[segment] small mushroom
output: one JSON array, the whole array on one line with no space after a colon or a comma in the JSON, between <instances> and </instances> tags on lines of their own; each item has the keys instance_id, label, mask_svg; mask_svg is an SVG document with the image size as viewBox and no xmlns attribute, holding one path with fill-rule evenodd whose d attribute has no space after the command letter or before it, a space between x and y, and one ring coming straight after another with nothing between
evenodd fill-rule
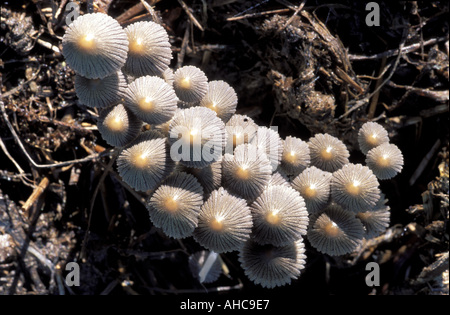
<instances>
[{"instance_id":1,"label":"small mushroom","mask_svg":"<svg viewBox=\"0 0 450 315\"><path fill-rule=\"evenodd\" d=\"M90 107L99 108L105 108L122 101L125 95L125 91L127 87L127 83L125 77L120 70L112 74L107 76L102 79L88 79L76 73L74 83L76 93L80 102L81 103Z\"/></svg>"},{"instance_id":2,"label":"small mushroom","mask_svg":"<svg viewBox=\"0 0 450 315\"><path fill-rule=\"evenodd\" d=\"M286 245L300 238L301 236L306 234L308 223L308 213L306 209L304 200L298 192L292 188L280 185L268 186L257 199L252 203L251 208L253 219L253 229L252 236L255 241L261 244L271 244L275 246L281 246Z\"/></svg>"},{"instance_id":3,"label":"small mushroom","mask_svg":"<svg viewBox=\"0 0 450 315\"><path fill-rule=\"evenodd\" d=\"M231 117L235 113L238 101L237 95L232 87L227 83L223 81L219 80L217 81L210 81L208 84L208 88L207 92L200 102L200 106L203 106L211 109L216 112L218 117L224 121L226 124Z\"/></svg>"},{"instance_id":4,"label":"small mushroom","mask_svg":"<svg viewBox=\"0 0 450 315\"><path fill-rule=\"evenodd\" d=\"M306 169L293 180L291 184L293 188L297 190L304 199L306 204L306 207L309 213L316 213L322 210L327 204L329 200L330 196L330 182L332 175L332 173L327 172L313 166L311 166Z\"/></svg>"},{"instance_id":5,"label":"small mushroom","mask_svg":"<svg viewBox=\"0 0 450 315\"><path fill-rule=\"evenodd\" d=\"M127 58L128 46L128 41L126 33L117 21L107 14L99 13L83 14L73 21L68 27L62 39L62 51L67 63L75 72L84 77L90 79L101 79L120 70L125 63Z\"/></svg>"},{"instance_id":6,"label":"small mushroom","mask_svg":"<svg viewBox=\"0 0 450 315\"><path fill-rule=\"evenodd\" d=\"M148 201L147 206L152 223L159 228L168 236L177 239L189 237L197 226L200 209L203 203L203 189L199 182L193 175L182 172L175 172L168 176L154 192Z\"/></svg>"},{"instance_id":7,"label":"small mushroom","mask_svg":"<svg viewBox=\"0 0 450 315\"><path fill-rule=\"evenodd\" d=\"M353 164L349 163L339 170L333 173L331 181L331 196L336 203L354 212L366 211L368 209L372 209L376 204L380 197L379 183L373 172L366 166L359 164Z\"/></svg>"},{"instance_id":8,"label":"small mushroom","mask_svg":"<svg viewBox=\"0 0 450 315\"><path fill-rule=\"evenodd\" d=\"M254 201L262 192L270 180L272 171L270 162L264 152L261 152L256 146L249 144L242 144L237 146L234 151L234 155L226 154L224 155L222 165L222 170L223 186L231 192L245 199L250 203Z\"/></svg>"},{"instance_id":9,"label":"small mushroom","mask_svg":"<svg viewBox=\"0 0 450 315\"><path fill-rule=\"evenodd\" d=\"M305 247L302 238L287 245L278 247L270 244L262 245L257 243L252 240L247 241L245 245L239 253L239 260L245 274L253 283L261 285L262 287L271 289L277 287L291 284L293 279L298 279L306 263Z\"/></svg>"},{"instance_id":10,"label":"small mushroom","mask_svg":"<svg viewBox=\"0 0 450 315\"><path fill-rule=\"evenodd\" d=\"M208 249L216 252L221 253L239 250L250 237L251 230L253 223L250 209L244 199L232 195L222 187L217 190L213 191L210 196L201 207L199 218L198 227L194 230L193 237L199 244Z\"/></svg>"},{"instance_id":11,"label":"small mushroom","mask_svg":"<svg viewBox=\"0 0 450 315\"><path fill-rule=\"evenodd\" d=\"M125 104L138 118L147 123L156 125L164 123L170 120L174 115L177 109L177 100L178 100L172 87L161 78L154 76L144 76L136 79L127 86L125 97Z\"/></svg>"},{"instance_id":12,"label":"small mushroom","mask_svg":"<svg viewBox=\"0 0 450 315\"><path fill-rule=\"evenodd\" d=\"M125 146L138 136L142 126L142 122L130 111L122 104L118 104L104 109L100 111L97 123L97 127L103 138L106 142L112 146L119 147Z\"/></svg>"},{"instance_id":13,"label":"small mushroom","mask_svg":"<svg viewBox=\"0 0 450 315\"><path fill-rule=\"evenodd\" d=\"M350 154L347 148L343 142L337 138L328 134L317 134L309 139L308 144L310 149L311 165L321 169L328 172L333 172L341 168L349 162L349 158Z\"/></svg>"},{"instance_id":14,"label":"small mushroom","mask_svg":"<svg viewBox=\"0 0 450 315\"><path fill-rule=\"evenodd\" d=\"M175 71L174 75L174 79L173 86L175 90L176 94L181 101L189 103L195 102L199 102L206 95L208 88L208 80L204 72L197 67L193 66L183 66Z\"/></svg>"},{"instance_id":15,"label":"small mushroom","mask_svg":"<svg viewBox=\"0 0 450 315\"><path fill-rule=\"evenodd\" d=\"M169 41L169 37L165 29L160 25L151 21L140 21L128 25L124 30L127 36L129 42L128 57L123 69L128 74L137 77L150 75L151 76L162 76L169 67L172 57L171 45Z\"/></svg>"},{"instance_id":16,"label":"small mushroom","mask_svg":"<svg viewBox=\"0 0 450 315\"><path fill-rule=\"evenodd\" d=\"M150 130L141 134L137 138L121 151L118 157L117 162L118 171L123 180L134 189L140 191L146 191L155 189L159 184L163 180L171 173L174 168L174 163L170 157L166 138L156 131Z\"/></svg>"},{"instance_id":17,"label":"small mushroom","mask_svg":"<svg viewBox=\"0 0 450 315\"><path fill-rule=\"evenodd\" d=\"M284 172L286 174L294 177L298 175L307 168L310 164L310 152L308 144L302 140L297 137L287 136L283 143L283 151L281 160L280 167Z\"/></svg>"},{"instance_id":18,"label":"small mushroom","mask_svg":"<svg viewBox=\"0 0 450 315\"><path fill-rule=\"evenodd\" d=\"M355 214L344 209L340 206L335 204L331 204L325 208L323 212L313 214L310 219L310 225L307 234L307 238L311 245L318 250L318 251L331 256L339 256L353 252L361 244L364 233L364 228L362 224L355 216Z\"/></svg>"},{"instance_id":19,"label":"small mushroom","mask_svg":"<svg viewBox=\"0 0 450 315\"><path fill-rule=\"evenodd\" d=\"M389 138L387 130L381 125L375 122L365 122L361 127L358 132L358 141L360 149L363 154L367 154L369 150L374 148L381 144L389 142Z\"/></svg>"},{"instance_id":20,"label":"small mushroom","mask_svg":"<svg viewBox=\"0 0 450 315\"><path fill-rule=\"evenodd\" d=\"M374 148L369 150L366 156L366 165L371 169L378 179L383 180L390 179L396 176L402 170L404 161L402 153L398 147L394 144L387 143L383 143Z\"/></svg>"}]
</instances>

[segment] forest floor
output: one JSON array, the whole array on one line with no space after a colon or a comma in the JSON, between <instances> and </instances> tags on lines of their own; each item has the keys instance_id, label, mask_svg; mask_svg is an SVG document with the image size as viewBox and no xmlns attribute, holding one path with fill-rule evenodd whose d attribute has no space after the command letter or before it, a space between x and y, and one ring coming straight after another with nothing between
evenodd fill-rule
<instances>
[{"instance_id":1,"label":"forest floor","mask_svg":"<svg viewBox=\"0 0 450 315\"><path fill-rule=\"evenodd\" d=\"M226 270L214 283L202 284L188 266L191 255L203 249L191 239L175 240L167 237L151 224L144 203L145 195L127 189L110 163L112 150L101 138L96 127L96 112L78 103L73 84L74 72L67 66L61 53L61 40L66 27L66 0L3 1L1 17L0 66L1 71L0 166L0 294L77 294L81 295L114 294L171 295L238 292L285 294L293 292L321 295L448 295L448 232L449 66L449 2L379 2L379 26L368 26L366 18L372 11L361 1L304 1L170 0L150 1L153 11L137 0L95 0L90 8L82 0L81 13L93 11L107 12L124 26L135 21L158 19L169 33L174 55L171 66L196 65L212 80L224 80L234 88L239 98L237 113L248 115L260 125L277 127L282 138L291 135L306 140L315 133L326 132L341 138L350 150L353 163L361 162L365 158L357 151L356 135L360 125L370 120L382 123L404 155L404 170L393 179L379 183L391 210L390 227L379 237L366 241L357 252L341 257L323 256L308 245L306 267L299 278L286 286L267 291L248 280L239 265L236 253L220 255ZM380 267L380 286L366 286L367 262L377 262ZM77 262L80 267L81 286L68 286L66 281L68 262Z\"/></svg>"}]
</instances>

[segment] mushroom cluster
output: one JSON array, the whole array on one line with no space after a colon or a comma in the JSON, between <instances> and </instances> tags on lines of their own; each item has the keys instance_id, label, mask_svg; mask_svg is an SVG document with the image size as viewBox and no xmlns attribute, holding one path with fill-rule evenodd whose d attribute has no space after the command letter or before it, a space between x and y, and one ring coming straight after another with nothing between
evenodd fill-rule
<instances>
[{"instance_id":1,"label":"mushroom cluster","mask_svg":"<svg viewBox=\"0 0 450 315\"><path fill-rule=\"evenodd\" d=\"M401 171L404 162L400 150L389 142L387 131L378 123L368 122L359 130L358 139L361 150L366 156L366 165L350 163L348 149L342 141L330 134L316 134L306 141L292 136L283 139L275 129L257 125L249 116L236 114L238 99L234 89L224 81L210 81L201 69L190 65L171 70L170 63L172 58L168 34L162 26L152 21L136 22L123 29L117 21L102 12L82 15L68 26L62 42L64 55L69 66L76 72L75 87L80 102L99 111L97 126L102 137L110 145L118 148L117 169L123 181L132 188L146 194L149 218L153 224L169 237L177 239L190 237L215 255L237 250L242 269L251 281L267 288L285 285L298 278L305 265L306 239L317 251L330 255L343 255L353 252L364 238L376 236L389 226L389 208L379 188L379 181L391 178Z\"/></svg>"}]
</instances>

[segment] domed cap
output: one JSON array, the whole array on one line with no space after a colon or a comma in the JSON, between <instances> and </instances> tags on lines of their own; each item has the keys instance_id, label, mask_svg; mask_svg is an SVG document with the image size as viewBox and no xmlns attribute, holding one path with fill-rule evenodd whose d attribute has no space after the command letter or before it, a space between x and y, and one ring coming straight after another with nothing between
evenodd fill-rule
<instances>
[{"instance_id":1,"label":"domed cap","mask_svg":"<svg viewBox=\"0 0 450 315\"><path fill-rule=\"evenodd\" d=\"M369 239L378 236L388 228L390 223L390 208L387 204L384 194L382 194L380 199L374 208L364 212L360 212L355 215L362 223L364 227L365 231L364 238Z\"/></svg>"},{"instance_id":2,"label":"domed cap","mask_svg":"<svg viewBox=\"0 0 450 315\"><path fill-rule=\"evenodd\" d=\"M311 165L321 169L328 172L333 172L341 168L345 165L349 163L348 159L350 155L348 150L343 142L337 138L332 136L328 134L317 134L309 139L308 144L310 149Z\"/></svg>"},{"instance_id":3,"label":"domed cap","mask_svg":"<svg viewBox=\"0 0 450 315\"><path fill-rule=\"evenodd\" d=\"M222 172L223 184L226 189L250 202L254 201L262 192L268 183L271 177L271 166L267 156L256 147L250 144L240 144L234 151L234 155L226 154L224 155L222 165Z\"/></svg>"},{"instance_id":4,"label":"domed cap","mask_svg":"<svg viewBox=\"0 0 450 315\"><path fill-rule=\"evenodd\" d=\"M121 152L117 160L118 171L123 180L134 189L140 191L146 191L155 189L159 184L163 180L168 176L174 168L174 164L169 155L168 150L168 146L165 138L158 132L152 130L144 132L140 135Z\"/></svg>"},{"instance_id":5,"label":"domed cap","mask_svg":"<svg viewBox=\"0 0 450 315\"><path fill-rule=\"evenodd\" d=\"M328 205L323 212L312 215L310 219L310 225L307 233L307 237L311 245L318 250L318 251L331 256L337 256L347 254L353 252L361 244L364 233L364 228L361 222L356 218L354 213L350 212L335 204Z\"/></svg>"},{"instance_id":6,"label":"domed cap","mask_svg":"<svg viewBox=\"0 0 450 315\"><path fill-rule=\"evenodd\" d=\"M208 88L208 80L204 72L198 68L194 66L185 66L176 70L174 74L174 79L173 86L178 97L181 101L189 103L195 102L199 102L206 95Z\"/></svg>"},{"instance_id":7,"label":"domed cap","mask_svg":"<svg viewBox=\"0 0 450 315\"><path fill-rule=\"evenodd\" d=\"M157 188L148 201L147 207L150 215L150 219L155 226L162 229L167 236L178 239L191 236L198 223L198 217L203 201L203 188L193 175L182 172L174 172Z\"/></svg>"},{"instance_id":8,"label":"domed cap","mask_svg":"<svg viewBox=\"0 0 450 315\"><path fill-rule=\"evenodd\" d=\"M247 205L246 201L230 194L222 187L217 190L213 191L210 196L205 202L201 208L198 225L194 232L193 237L199 244L208 249L220 253L239 250L250 237L252 225L252 218L250 209Z\"/></svg>"},{"instance_id":9,"label":"domed cap","mask_svg":"<svg viewBox=\"0 0 450 315\"><path fill-rule=\"evenodd\" d=\"M330 196L330 184L332 173L327 172L317 168L313 166L311 166L306 169L293 180L291 184L293 188L297 190L304 199L306 204L306 207L309 213L315 213L321 211L327 204L329 200Z\"/></svg>"},{"instance_id":10,"label":"domed cap","mask_svg":"<svg viewBox=\"0 0 450 315\"><path fill-rule=\"evenodd\" d=\"M225 145L225 126L222 120L218 118L215 112L205 107L191 107L193 108L182 109L177 112L173 118L169 128L169 142L171 146L171 157L176 161L188 167L203 168L221 159L223 149Z\"/></svg>"},{"instance_id":11,"label":"domed cap","mask_svg":"<svg viewBox=\"0 0 450 315\"><path fill-rule=\"evenodd\" d=\"M116 72L124 65L127 58L128 46L128 42L126 33L117 21L106 14L100 13L82 14L69 25L63 37L62 43L63 51L62 51L68 65L77 73L86 78L90 79L103 78Z\"/></svg>"},{"instance_id":12,"label":"domed cap","mask_svg":"<svg viewBox=\"0 0 450 315\"><path fill-rule=\"evenodd\" d=\"M360 149L362 153L367 154L369 150L376 147L381 144L389 142L389 138L387 130L381 125L375 122L367 122L363 124L358 132L358 141Z\"/></svg>"},{"instance_id":13,"label":"domed cap","mask_svg":"<svg viewBox=\"0 0 450 315\"><path fill-rule=\"evenodd\" d=\"M172 87L161 78L154 76L145 76L138 78L128 85L125 97L125 104L138 118L147 123L156 125L164 123L170 120L174 115L177 109L177 98Z\"/></svg>"},{"instance_id":14,"label":"domed cap","mask_svg":"<svg viewBox=\"0 0 450 315\"><path fill-rule=\"evenodd\" d=\"M151 76L161 76L169 67L172 57L172 53L171 46L169 42L169 37L165 29L160 25L151 21L141 21L130 24L124 29L129 42L129 46L128 57L123 69L126 73L137 77L150 75Z\"/></svg>"},{"instance_id":15,"label":"domed cap","mask_svg":"<svg viewBox=\"0 0 450 315\"><path fill-rule=\"evenodd\" d=\"M379 183L376 177L368 167L360 164L347 164L341 169L333 173L331 181L331 195L334 201L343 207L355 212L365 211L374 207L379 199L380 197Z\"/></svg>"},{"instance_id":16,"label":"domed cap","mask_svg":"<svg viewBox=\"0 0 450 315\"><path fill-rule=\"evenodd\" d=\"M103 138L110 146L121 147L126 145L136 138L138 136L142 126L142 122L122 104L118 104L104 109L100 111L97 123L97 127Z\"/></svg>"},{"instance_id":17,"label":"domed cap","mask_svg":"<svg viewBox=\"0 0 450 315\"><path fill-rule=\"evenodd\" d=\"M273 173L277 169L281 161L282 154L283 150L283 142L277 131L273 127L269 128L263 126L259 126L256 134L253 138L250 144L254 145L260 150L266 154L271 164Z\"/></svg>"},{"instance_id":18,"label":"domed cap","mask_svg":"<svg viewBox=\"0 0 450 315\"><path fill-rule=\"evenodd\" d=\"M102 79L88 79L77 74L76 73L74 82L75 90L81 104L96 108L105 108L116 104L123 101L127 85L125 77L120 70Z\"/></svg>"},{"instance_id":19,"label":"domed cap","mask_svg":"<svg viewBox=\"0 0 450 315\"><path fill-rule=\"evenodd\" d=\"M396 176L402 170L404 161L402 153L398 147L394 144L384 143L372 149L367 153L366 160L366 164L380 180L390 179Z\"/></svg>"},{"instance_id":20,"label":"domed cap","mask_svg":"<svg viewBox=\"0 0 450 315\"><path fill-rule=\"evenodd\" d=\"M208 89L206 95L200 100L200 105L211 109L216 112L218 117L226 123L231 117L235 113L238 101L237 95L232 87L227 83L223 81L220 80L216 81L210 81L208 84Z\"/></svg>"},{"instance_id":21,"label":"domed cap","mask_svg":"<svg viewBox=\"0 0 450 315\"><path fill-rule=\"evenodd\" d=\"M251 208L253 219L253 230L252 235L255 241L261 244L271 244L277 246L283 246L299 239L301 235L305 235L308 224L308 213L306 209L304 200L297 191L290 187L280 186L268 186L257 199L252 203Z\"/></svg>"},{"instance_id":22,"label":"domed cap","mask_svg":"<svg viewBox=\"0 0 450 315\"><path fill-rule=\"evenodd\" d=\"M308 144L302 140L296 137L288 136L283 142L283 151L281 160L280 167L286 175L296 176L306 169L310 164L310 152Z\"/></svg>"},{"instance_id":23,"label":"domed cap","mask_svg":"<svg viewBox=\"0 0 450 315\"><path fill-rule=\"evenodd\" d=\"M247 242L243 248L239 253L239 260L244 271L248 278L256 284L258 284L265 288L271 289L276 287L290 284L293 279L297 279L300 275L305 266L306 260L305 249L303 241L304 240L300 239L285 246L278 247L269 244L265 245L261 245L251 240Z\"/></svg>"}]
</instances>

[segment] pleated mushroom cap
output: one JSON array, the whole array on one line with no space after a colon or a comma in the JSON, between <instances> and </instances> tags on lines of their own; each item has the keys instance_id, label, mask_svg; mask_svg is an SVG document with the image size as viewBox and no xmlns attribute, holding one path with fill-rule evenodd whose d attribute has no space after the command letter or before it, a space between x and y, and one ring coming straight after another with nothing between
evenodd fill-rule
<instances>
[{"instance_id":1,"label":"pleated mushroom cap","mask_svg":"<svg viewBox=\"0 0 450 315\"><path fill-rule=\"evenodd\" d=\"M169 129L169 142L171 146L171 158L180 163L188 167L201 168L208 166L216 161L220 160L225 143L225 126L222 120L218 118L215 112L205 107L191 107L193 108L182 109L177 112L172 120Z\"/></svg>"},{"instance_id":2,"label":"pleated mushroom cap","mask_svg":"<svg viewBox=\"0 0 450 315\"><path fill-rule=\"evenodd\" d=\"M302 140L295 137L287 136L283 143L283 151L280 166L281 170L283 170L285 174L290 175L294 177L298 175L307 168L310 164L310 152L308 144Z\"/></svg>"},{"instance_id":3,"label":"pleated mushroom cap","mask_svg":"<svg viewBox=\"0 0 450 315\"><path fill-rule=\"evenodd\" d=\"M90 79L103 78L120 70L125 63L127 58L128 46L128 41L126 33L117 21L106 14L100 13L83 14L73 21L68 27L63 37L62 44L62 51L67 63L75 72L84 77Z\"/></svg>"},{"instance_id":4,"label":"pleated mushroom cap","mask_svg":"<svg viewBox=\"0 0 450 315\"><path fill-rule=\"evenodd\" d=\"M389 227L390 221L390 208L387 204L384 194L382 194L380 199L377 203L375 207L369 211L361 212L357 213L356 216L362 223L364 227L365 231L364 238L369 239L378 236L385 231Z\"/></svg>"},{"instance_id":5,"label":"pleated mushroom cap","mask_svg":"<svg viewBox=\"0 0 450 315\"><path fill-rule=\"evenodd\" d=\"M172 87L161 78L154 76L145 76L138 78L128 85L125 96L125 104L139 119L152 125L162 124L170 120L174 115L177 109L177 102L178 100Z\"/></svg>"},{"instance_id":6,"label":"pleated mushroom cap","mask_svg":"<svg viewBox=\"0 0 450 315\"><path fill-rule=\"evenodd\" d=\"M222 180L222 162L221 157L219 160L212 163L202 168L198 168L188 167L180 163L178 163L176 168L184 172L194 175L200 183L204 189L204 196L207 198L212 191L220 188Z\"/></svg>"},{"instance_id":7,"label":"pleated mushroom cap","mask_svg":"<svg viewBox=\"0 0 450 315\"><path fill-rule=\"evenodd\" d=\"M367 152L366 159L366 165L371 169L378 179L383 180L390 179L396 176L402 170L404 161L402 153L398 147L394 144L387 143L383 143L372 149Z\"/></svg>"},{"instance_id":8,"label":"pleated mushroom cap","mask_svg":"<svg viewBox=\"0 0 450 315\"><path fill-rule=\"evenodd\" d=\"M257 199L252 203L251 208L253 219L253 225L252 236L255 241L261 244L271 244L275 246L283 246L295 241L306 234L308 223L308 213L306 209L304 200L298 192L292 188L280 185L280 186L268 186Z\"/></svg>"},{"instance_id":9,"label":"pleated mushroom cap","mask_svg":"<svg viewBox=\"0 0 450 315\"><path fill-rule=\"evenodd\" d=\"M277 131L273 127L269 128L261 126L258 126L257 132L255 136L250 143L251 144L256 146L266 154L271 164L273 173L277 169L281 161L282 154L283 150L283 142Z\"/></svg>"},{"instance_id":10,"label":"pleated mushroom cap","mask_svg":"<svg viewBox=\"0 0 450 315\"><path fill-rule=\"evenodd\" d=\"M313 214L310 219L310 223L307 234L307 238L311 245L318 250L318 251L331 256L337 256L347 254L353 252L361 244L364 233L364 228L361 222L356 218L354 213L350 212L335 204L331 204L325 208L323 212Z\"/></svg>"},{"instance_id":11,"label":"pleated mushroom cap","mask_svg":"<svg viewBox=\"0 0 450 315\"><path fill-rule=\"evenodd\" d=\"M129 43L128 57L123 69L128 74L137 77L150 75L151 76L161 76L168 68L172 58L172 53L168 35L165 29L160 25L151 21L139 21L131 24L124 29L128 39Z\"/></svg>"},{"instance_id":12,"label":"pleated mushroom cap","mask_svg":"<svg viewBox=\"0 0 450 315\"><path fill-rule=\"evenodd\" d=\"M373 208L379 200L380 196L379 182L371 170L366 166L359 164L350 164L352 163L346 165L341 169L333 173L331 181L331 196L334 201L343 207L357 213L357 212L366 211Z\"/></svg>"},{"instance_id":13,"label":"pleated mushroom cap","mask_svg":"<svg viewBox=\"0 0 450 315\"><path fill-rule=\"evenodd\" d=\"M251 240L247 242L239 253L239 261L247 277L253 282L269 289L290 284L293 279L297 279L300 275L305 266L306 260L305 249L303 241L304 240L300 239L285 246L277 247L269 244L265 245L261 245Z\"/></svg>"},{"instance_id":14,"label":"pleated mushroom cap","mask_svg":"<svg viewBox=\"0 0 450 315\"><path fill-rule=\"evenodd\" d=\"M270 180L272 171L270 162L267 158L267 156L256 147L250 144L240 144L234 151L234 155L226 154L223 156L222 167L222 179L224 187L231 192L245 199L250 203L256 199L262 192Z\"/></svg>"},{"instance_id":15,"label":"pleated mushroom cap","mask_svg":"<svg viewBox=\"0 0 450 315\"><path fill-rule=\"evenodd\" d=\"M189 103L195 102L199 102L206 95L208 88L208 80L204 72L198 68L194 66L183 66L175 71L174 75L174 79L173 86L175 90L176 94L181 101Z\"/></svg>"},{"instance_id":16,"label":"pleated mushroom cap","mask_svg":"<svg viewBox=\"0 0 450 315\"><path fill-rule=\"evenodd\" d=\"M210 81L208 84L208 88L207 92L200 102L200 106L203 106L211 109L216 112L218 117L224 121L226 124L236 110L238 99L234 89L227 83L223 81L219 80L217 81Z\"/></svg>"},{"instance_id":17,"label":"pleated mushroom cap","mask_svg":"<svg viewBox=\"0 0 450 315\"><path fill-rule=\"evenodd\" d=\"M230 252L240 250L244 244L250 237L251 230L253 223L250 209L245 200L230 194L222 187L217 190L213 191L210 196L201 207L199 218L198 227L194 230L193 237L199 244L208 249L218 253Z\"/></svg>"},{"instance_id":18,"label":"pleated mushroom cap","mask_svg":"<svg viewBox=\"0 0 450 315\"><path fill-rule=\"evenodd\" d=\"M228 120L225 127L227 135L227 142L225 150L226 153L233 154L234 149L237 145L242 144L250 143L255 136L257 132L258 126L251 118L245 115L235 114Z\"/></svg>"},{"instance_id":19,"label":"pleated mushroom cap","mask_svg":"<svg viewBox=\"0 0 450 315\"><path fill-rule=\"evenodd\" d=\"M120 70L112 74L107 76L102 79L88 79L78 74L75 75L74 85L76 93L80 102L81 103L90 107L97 108L105 108L114 105L123 100L127 86L125 77Z\"/></svg>"},{"instance_id":20,"label":"pleated mushroom cap","mask_svg":"<svg viewBox=\"0 0 450 315\"><path fill-rule=\"evenodd\" d=\"M313 166L307 168L292 181L291 186L300 193L300 195L305 199L306 207L309 213L314 213L318 212L324 208L327 204L329 200L330 196L330 184L332 173L327 172Z\"/></svg>"},{"instance_id":21,"label":"pleated mushroom cap","mask_svg":"<svg viewBox=\"0 0 450 315\"><path fill-rule=\"evenodd\" d=\"M97 123L97 127L102 137L110 146L121 147L126 145L132 141L138 136L142 126L142 122L130 111L122 104L118 104L104 109L100 111Z\"/></svg>"},{"instance_id":22,"label":"pleated mushroom cap","mask_svg":"<svg viewBox=\"0 0 450 315\"><path fill-rule=\"evenodd\" d=\"M286 174L285 174L281 171L278 170L273 173L272 174L267 186L272 186L279 185L287 187L291 187L290 182L289 184L289 179Z\"/></svg>"},{"instance_id":23,"label":"pleated mushroom cap","mask_svg":"<svg viewBox=\"0 0 450 315\"><path fill-rule=\"evenodd\" d=\"M350 155L348 150L344 143L339 139L328 134L317 134L309 139L308 144L310 149L311 165L321 169L328 172L333 172L343 167L344 165L349 163L349 159L348 159Z\"/></svg>"},{"instance_id":24,"label":"pleated mushroom cap","mask_svg":"<svg viewBox=\"0 0 450 315\"><path fill-rule=\"evenodd\" d=\"M375 122L367 122L363 124L358 132L358 141L360 149L363 154L367 154L369 150L373 149L381 144L389 142L389 138L387 130L381 125Z\"/></svg>"},{"instance_id":25,"label":"pleated mushroom cap","mask_svg":"<svg viewBox=\"0 0 450 315\"><path fill-rule=\"evenodd\" d=\"M163 180L168 176L174 168L174 162L170 159L167 141L160 133L152 130L145 132L138 136L135 140L122 150L118 157L117 162L118 171L123 180L134 189L138 191L146 191L155 189L159 184Z\"/></svg>"},{"instance_id":26,"label":"pleated mushroom cap","mask_svg":"<svg viewBox=\"0 0 450 315\"><path fill-rule=\"evenodd\" d=\"M201 207L203 203L203 189L199 182L193 175L182 172L174 172L157 188L148 201L147 206L152 223L159 228L168 236L177 239L185 238L191 236L198 223L198 218Z\"/></svg>"}]
</instances>

